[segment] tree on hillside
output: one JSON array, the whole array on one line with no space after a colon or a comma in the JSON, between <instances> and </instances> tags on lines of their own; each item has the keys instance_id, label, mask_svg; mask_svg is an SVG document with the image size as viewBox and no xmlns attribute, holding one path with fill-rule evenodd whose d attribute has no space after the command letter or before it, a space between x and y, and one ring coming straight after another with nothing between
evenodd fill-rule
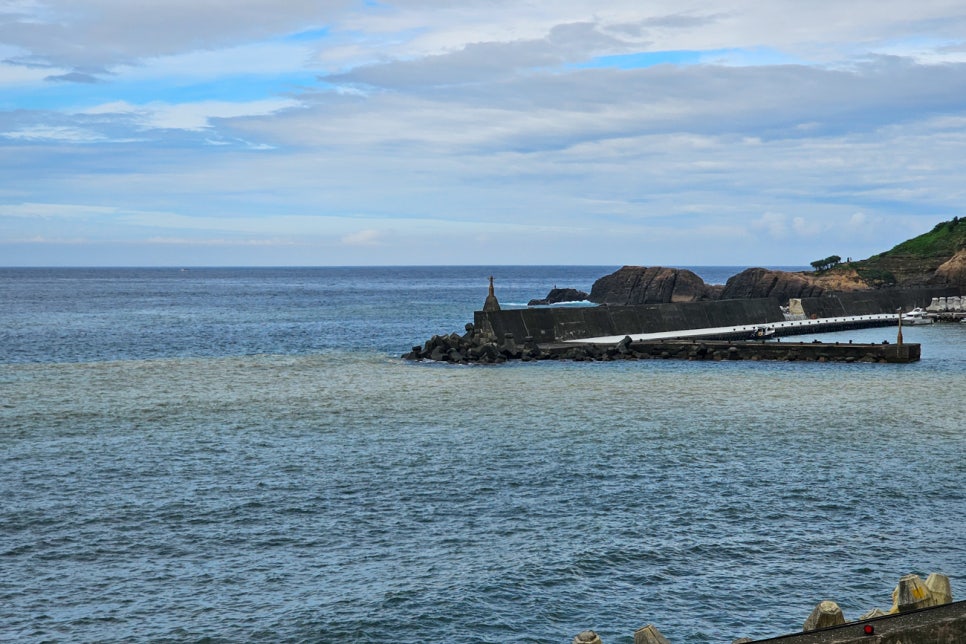
<instances>
[{"instance_id":1,"label":"tree on hillside","mask_svg":"<svg viewBox=\"0 0 966 644\"><path fill-rule=\"evenodd\" d=\"M810 265L817 271L822 271L827 270L837 265L841 262L841 256L833 255L822 259L811 262Z\"/></svg>"}]
</instances>

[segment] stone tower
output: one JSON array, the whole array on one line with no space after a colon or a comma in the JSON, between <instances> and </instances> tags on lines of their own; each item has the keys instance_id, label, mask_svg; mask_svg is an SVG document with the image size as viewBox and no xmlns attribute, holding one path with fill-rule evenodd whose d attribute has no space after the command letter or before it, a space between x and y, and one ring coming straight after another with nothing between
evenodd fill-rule
<instances>
[{"instance_id":1,"label":"stone tower","mask_svg":"<svg viewBox=\"0 0 966 644\"><path fill-rule=\"evenodd\" d=\"M501 307L494 293L494 279L491 275L489 278L489 290L482 310L485 312L499 311Z\"/></svg>"}]
</instances>

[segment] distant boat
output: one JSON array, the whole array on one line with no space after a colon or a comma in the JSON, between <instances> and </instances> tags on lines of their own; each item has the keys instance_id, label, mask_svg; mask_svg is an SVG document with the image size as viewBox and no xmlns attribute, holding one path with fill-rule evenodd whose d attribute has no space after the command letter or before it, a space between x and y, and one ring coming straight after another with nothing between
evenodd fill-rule
<instances>
[{"instance_id":1,"label":"distant boat","mask_svg":"<svg viewBox=\"0 0 966 644\"><path fill-rule=\"evenodd\" d=\"M910 312L902 314L901 319L903 324L910 325L926 325L931 324L935 321L928 316L926 311L920 307L917 307Z\"/></svg>"}]
</instances>

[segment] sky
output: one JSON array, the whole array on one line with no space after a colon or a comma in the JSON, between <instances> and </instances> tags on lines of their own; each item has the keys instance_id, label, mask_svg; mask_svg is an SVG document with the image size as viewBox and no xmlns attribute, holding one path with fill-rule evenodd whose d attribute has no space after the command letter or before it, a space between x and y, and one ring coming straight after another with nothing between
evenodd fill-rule
<instances>
[{"instance_id":1,"label":"sky","mask_svg":"<svg viewBox=\"0 0 966 644\"><path fill-rule=\"evenodd\" d=\"M0 0L0 266L254 266L583 264L590 265L805 265L833 254L860 260L966 212L966 5L960 0L701 0L512 0L232 0Z\"/></svg>"}]
</instances>

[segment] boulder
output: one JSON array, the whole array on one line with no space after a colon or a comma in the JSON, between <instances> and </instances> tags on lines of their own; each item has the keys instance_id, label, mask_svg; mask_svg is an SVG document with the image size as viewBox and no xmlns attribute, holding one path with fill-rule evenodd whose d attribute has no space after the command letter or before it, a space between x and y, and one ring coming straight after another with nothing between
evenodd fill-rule
<instances>
[{"instance_id":1,"label":"boulder","mask_svg":"<svg viewBox=\"0 0 966 644\"><path fill-rule=\"evenodd\" d=\"M815 278L802 273L796 273L772 270L763 268L749 268L734 276L729 278L721 294L720 299L764 298L775 297L785 306L791 298L819 297L824 293L825 289L817 283Z\"/></svg>"},{"instance_id":2,"label":"boulder","mask_svg":"<svg viewBox=\"0 0 966 644\"><path fill-rule=\"evenodd\" d=\"M571 288L558 288L554 287L544 299L533 299L528 302L528 306L542 306L566 302L580 302L588 300L588 293Z\"/></svg>"},{"instance_id":3,"label":"boulder","mask_svg":"<svg viewBox=\"0 0 966 644\"><path fill-rule=\"evenodd\" d=\"M678 302L690 302L711 299L713 290L695 273L686 269L658 267L624 266L610 275L604 276L595 282L587 299L597 304L622 305L656 304Z\"/></svg>"}]
</instances>

